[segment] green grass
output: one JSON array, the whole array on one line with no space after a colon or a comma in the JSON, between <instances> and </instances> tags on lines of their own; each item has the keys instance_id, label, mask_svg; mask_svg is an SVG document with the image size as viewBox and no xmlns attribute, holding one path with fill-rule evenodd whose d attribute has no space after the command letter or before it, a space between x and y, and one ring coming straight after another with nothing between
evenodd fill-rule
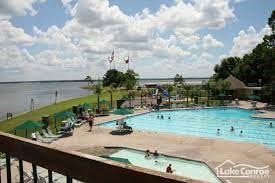
<instances>
[{"instance_id":1,"label":"green grass","mask_svg":"<svg viewBox=\"0 0 275 183\"><path fill-rule=\"evenodd\" d=\"M10 120L1 121L0 124L0 131L6 132L13 133L13 129L19 124L27 120L40 121L41 121L42 116L47 115L52 115L55 113L69 109L71 109L73 105L78 105L84 103L89 103L96 104L97 102L97 95L88 95L90 96L86 96L69 100L57 103L56 105L54 104L50 105L34 110L35 111L25 113L17 116ZM113 106L117 105L116 104L116 100L127 94L127 91L123 91L121 90L119 91L113 91ZM110 93L104 90L100 96L100 100L104 99L110 101ZM22 136L24 136L25 132L17 132L17 135ZM54 122L51 117L50 125L52 125Z\"/></svg>"}]
</instances>

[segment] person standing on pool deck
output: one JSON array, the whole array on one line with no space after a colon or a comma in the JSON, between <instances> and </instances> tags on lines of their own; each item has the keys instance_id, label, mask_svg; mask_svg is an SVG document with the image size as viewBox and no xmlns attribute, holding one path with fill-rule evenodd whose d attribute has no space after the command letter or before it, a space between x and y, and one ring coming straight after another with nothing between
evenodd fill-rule
<instances>
[{"instance_id":1,"label":"person standing on pool deck","mask_svg":"<svg viewBox=\"0 0 275 183\"><path fill-rule=\"evenodd\" d=\"M166 169L166 173L173 173L172 169L171 165L172 166L170 163L169 165Z\"/></svg>"}]
</instances>

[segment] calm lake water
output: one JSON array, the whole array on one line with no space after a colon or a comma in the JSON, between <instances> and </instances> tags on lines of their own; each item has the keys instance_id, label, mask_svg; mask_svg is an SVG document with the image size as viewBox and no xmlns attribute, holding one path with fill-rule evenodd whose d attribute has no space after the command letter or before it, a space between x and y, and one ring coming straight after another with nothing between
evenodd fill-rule
<instances>
[{"instance_id":1,"label":"calm lake water","mask_svg":"<svg viewBox=\"0 0 275 183\"><path fill-rule=\"evenodd\" d=\"M50 82L44 83L35 82L33 83L16 83L0 84L0 119L6 117L6 113L9 112L16 114L30 110L31 97L34 101L35 108L51 104L53 104L55 99L55 91L58 91L58 101L61 101L91 94L91 91L82 89L79 87L88 85L84 82Z\"/></svg>"},{"instance_id":2,"label":"calm lake water","mask_svg":"<svg viewBox=\"0 0 275 183\"><path fill-rule=\"evenodd\" d=\"M85 86L88 84L85 82L56 82L38 82L16 83L0 83L0 119L6 118L6 112L12 112L14 115L20 113L25 112L30 110L31 103L31 99L33 98L35 107L36 108L54 103L55 95L55 91L58 90L58 101L68 100L69 99L87 95L91 94L91 91L83 89L81 89L81 86ZM140 86L146 83L151 83L164 84L171 83L174 81L171 79L160 80L156 79L149 79L144 80L142 78L139 82ZM185 82L189 84L201 84L203 80L208 80L206 79L185 79Z\"/></svg>"}]
</instances>

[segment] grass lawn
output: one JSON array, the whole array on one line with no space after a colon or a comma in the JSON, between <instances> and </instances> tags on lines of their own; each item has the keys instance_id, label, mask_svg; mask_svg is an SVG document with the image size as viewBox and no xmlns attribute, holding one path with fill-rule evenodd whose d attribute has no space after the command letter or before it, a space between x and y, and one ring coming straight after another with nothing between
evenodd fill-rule
<instances>
[{"instance_id":1,"label":"grass lawn","mask_svg":"<svg viewBox=\"0 0 275 183\"><path fill-rule=\"evenodd\" d=\"M97 102L97 95L93 94L95 95L91 95L73 99L57 103L56 105L52 104L35 110L34 111L25 113L17 116L10 120L1 121L0 124L0 131L13 133L13 129L19 124L27 120L40 121L43 115L52 115L55 113L66 110L67 109L71 109L73 105L78 105L84 103L91 103L96 104ZM116 106L116 100L121 98L122 96L127 94L127 91L120 90L118 91L113 91L113 106ZM103 91L100 96L100 100L104 99L108 101L110 101L110 93L106 91ZM50 123L52 126L53 122L51 119ZM23 135L26 132L22 132ZM17 134L21 136L21 133Z\"/></svg>"}]
</instances>

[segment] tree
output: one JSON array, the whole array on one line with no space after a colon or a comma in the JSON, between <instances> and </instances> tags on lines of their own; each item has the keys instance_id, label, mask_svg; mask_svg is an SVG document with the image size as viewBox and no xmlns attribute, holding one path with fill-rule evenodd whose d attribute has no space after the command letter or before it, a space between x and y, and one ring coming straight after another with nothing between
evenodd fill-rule
<instances>
[{"instance_id":1,"label":"tree","mask_svg":"<svg viewBox=\"0 0 275 183\"><path fill-rule=\"evenodd\" d=\"M171 108L171 94L173 90L173 86L172 85L168 85L167 88L167 89L169 96L169 108Z\"/></svg>"},{"instance_id":2,"label":"tree","mask_svg":"<svg viewBox=\"0 0 275 183\"><path fill-rule=\"evenodd\" d=\"M91 82L91 85L93 83L92 80L91 76L85 76L87 77L83 80L87 81L88 86L89 86Z\"/></svg>"},{"instance_id":3,"label":"tree","mask_svg":"<svg viewBox=\"0 0 275 183\"><path fill-rule=\"evenodd\" d=\"M103 86L107 87L111 85L112 84L114 88L121 87L124 82L124 74L121 72L115 69L112 69L107 71L103 78Z\"/></svg>"},{"instance_id":4,"label":"tree","mask_svg":"<svg viewBox=\"0 0 275 183\"><path fill-rule=\"evenodd\" d=\"M123 84L127 90L131 90L134 89L135 85L136 86L138 79L138 74L136 73L132 70L128 69L126 73L125 73L123 77L124 77L123 81L125 82Z\"/></svg>"},{"instance_id":5,"label":"tree","mask_svg":"<svg viewBox=\"0 0 275 183\"><path fill-rule=\"evenodd\" d=\"M191 89L191 85L184 85L184 89L186 90L186 99L187 97L186 105L188 108L188 104L189 92Z\"/></svg>"},{"instance_id":6,"label":"tree","mask_svg":"<svg viewBox=\"0 0 275 183\"><path fill-rule=\"evenodd\" d=\"M100 99L100 95L102 91L102 88L100 83L98 79L97 85L96 83L95 88L95 93L96 93L98 97L97 98L97 103L98 111L100 108L100 103L99 105Z\"/></svg>"},{"instance_id":7,"label":"tree","mask_svg":"<svg viewBox=\"0 0 275 183\"><path fill-rule=\"evenodd\" d=\"M184 80L182 75L176 74L176 76L174 78L174 85L177 86L182 86L184 84Z\"/></svg>"},{"instance_id":8,"label":"tree","mask_svg":"<svg viewBox=\"0 0 275 183\"><path fill-rule=\"evenodd\" d=\"M219 64L215 65L214 70L215 71L214 78L218 80L219 79L226 79L228 76L233 75L234 75L236 66L240 62L240 58L238 57L230 57L222 59L221 64Z\"/></svg>"}]
</instances>

